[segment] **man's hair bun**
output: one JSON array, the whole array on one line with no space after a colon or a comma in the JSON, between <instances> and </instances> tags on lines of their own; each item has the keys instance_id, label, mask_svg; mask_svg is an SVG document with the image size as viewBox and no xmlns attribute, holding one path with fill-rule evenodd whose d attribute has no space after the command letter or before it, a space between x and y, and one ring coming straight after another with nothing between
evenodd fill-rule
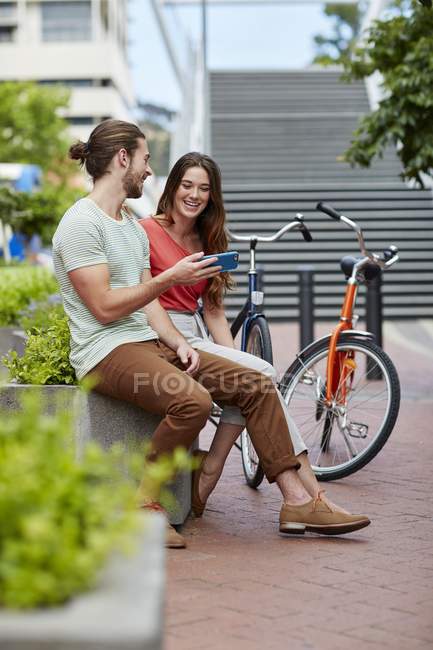
<instances>
[{"instance_id":1,"label":"man's hair bun","mask_svg":"<svg viewBox=\"0 0 433 650\"><path fill-rule=\"evenodd\" d=\"M84 163L88 155L88 144L81 141L79 141L72 145L69 150L69 157L74 160L80 160L81 164Z\"/></svg>"}]
</instances>

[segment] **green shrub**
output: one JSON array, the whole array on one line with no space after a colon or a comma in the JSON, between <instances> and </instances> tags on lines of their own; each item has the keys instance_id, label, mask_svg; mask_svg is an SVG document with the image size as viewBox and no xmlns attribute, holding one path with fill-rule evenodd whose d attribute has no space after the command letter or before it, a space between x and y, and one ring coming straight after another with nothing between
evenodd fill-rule
<instances>
[{"instance_id":1,"label":"green shrub","mask_svg":"<svg viewBox=\"0 0 433 650\"><path fill-rule=\"evenodd\" d=\"M0 268L0 327L4 327L17 325L21 314L30 304L33 301L39 301L44 300L50 295L58 292L58 284L52 272L42 267L30 267L29 266L4 267Z\"/></svg>"},{"instance_id":2,"label":"green shrub","mask_svg":"<svg viewBox=\"0 0 433 650\"><path fill-rule=\"evenodd\" d=\"M65 601L73 594L92 585L99 569L108 555L119 542L125 532L131 530L133 521L132 509L134 488L124 480L119 480L116 459L117 450L105 453L95 445L88 445L79 464L73 446L73 430L70 417L63 412L50 417L42 414L40 400L33 394L25 398L22 411L9 413L0 419L0 565L0 603L12 607L29 607L52 604ZM116 479L116 490L111 484Z\"/></svg>"},{"instance_id":3,"label":"green shrub","mask_svg":"<svg viewBox=\"0 0 433 650\"><path fill-rule=\"evenodd\" d=\"M33 303L26 309L21 312L17 322L18 327L28 333L34 333L39 329L47 330L51 323L51 319L54 314L60 317L64 316L64 311L62 303L57 302L41 301L43 302Z\"/></svg>"},{"instance_id":4,"label":"green shrub","mask_svg":"<svg viewBox=\"0 0 433 650\"><path fill-rule=\"evenodd\" d=\"M76 457L72 423L69 415L61 411L49 416L43 414L44 406L35 388L23 401L22 410L0 414L0 425L0 604L8 607L23 608L52 605L67 601L73 595L94 585L100 569L114 549L131 548L131 540L142 517L136 515L136 478L143 475L143 456L133 455L129 464L130 478L126 479L121 468L123 455L118 447L113 447L110 452L104 452L95 444L87 445L79 462ZM176 471L190 469L190 464L186 452L178 449L172 458L145 464L143 481L157 495L164 483L171 479Z\"/></svg>"},{"instance_id":5,"label":"green shrub","mask_svg":"<svg viewBox=\"0 0 433 650\"><path fill-rule=\"evenodd\" d=\"M53 236L59 222L63 215L70 206L83 195L82 191L69 187L65 183L53 185L46 182L41 189L30 193L16 191L8 188L0 188L0 218L4 224L8 224L15 230L30 239L35 234L41 237L43 245L50 245Z\"/></svg>"},{"instance_id":6,"label":"green shrub","mask_svg":"<svg viewBox=\"0 0 433 650\"><path fill-rule=\"evenodd\" d=\"M61 306L55 305L46 314L46 322L40 327L32 326L27 330L28 338L23 356L19 357L15 351L10 352L8 356L4 357L4 365L9 369L10 378L22 384L49 385L63 384L72 385L77 383L75 372L70 363L69 357L70 349L70 335L67 318Z\"/></svg>"}]
</instances>

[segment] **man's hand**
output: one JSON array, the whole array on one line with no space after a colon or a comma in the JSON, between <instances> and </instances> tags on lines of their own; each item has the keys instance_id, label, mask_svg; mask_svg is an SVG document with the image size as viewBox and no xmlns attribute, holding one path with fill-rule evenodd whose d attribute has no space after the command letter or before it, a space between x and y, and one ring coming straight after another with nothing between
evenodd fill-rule
<instances>
[{"instance_id":1,"label":"man's hand","mask_svg":"<svg viewBox=\"0 0 433 650\"><path fill-rule=\"evenodd\" d=\"M186 341L178 346L176 350L177 357L181 360L181 362L185 365L189 364L186 370L187 374L193 374L199 367L200 362L200 358L198 352L194 350Z\"/></svg>"},{"instance_id":2,"label":"man's hand","mask_svg":"<svg viewBox=\"0 0 433 650\"><path fill-rule=\"evenodd\" d=\"M203 252L188 255L168 270L170 272L171 280L175 285L192 285L197 283L202 280L212 278L220 272L222 268L221 266L208 266L218 259L215 257L200 261L204 254Z\"/></svg>"}]
</instances>

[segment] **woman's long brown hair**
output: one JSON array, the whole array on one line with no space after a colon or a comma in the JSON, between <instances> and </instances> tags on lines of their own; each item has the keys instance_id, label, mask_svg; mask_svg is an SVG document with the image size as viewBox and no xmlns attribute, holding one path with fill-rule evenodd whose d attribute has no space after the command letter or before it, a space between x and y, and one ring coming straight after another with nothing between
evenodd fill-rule
<instances>
[{"instance_id":1,"label":"woman's long brown hair","mask_svg":"<svg viewBox=\"0 0 433 650\"><path fill-rule=\"evenodd\" d=\"M201 167L206 171L209 179L210 191L208 204L197 219L196 227L205 254L221 253L228 250L228 238L225 225L226 217L223 201L222 192L221 175L219 167L209 156L196 152L190 152L181 157L174 165L169 175L163 192L157 207L157 219L164 225L174 223L171 217L176 193L185 174L190 167ZM229 273L221 273L209 282L206 292L206 297L212 307L220 307L225 293L234 288L235 284ZM163 219L159 215L164 215Z\"/></svg>"}]
</instances>

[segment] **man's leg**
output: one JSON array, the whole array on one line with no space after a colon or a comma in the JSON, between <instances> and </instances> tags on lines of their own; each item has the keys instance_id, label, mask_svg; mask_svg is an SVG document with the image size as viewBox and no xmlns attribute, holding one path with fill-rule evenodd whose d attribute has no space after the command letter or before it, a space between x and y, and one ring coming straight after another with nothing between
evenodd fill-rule
<instances>
[{"instance_id":1,"label":"man's leg","mask_svg":"<svg viewBox=\"0 0 433 650\"><path fill-rule=\"evenodd\" d=\"M210 393L213 400L223 405L227 404L239 407L246 420L247 427L269 482L274 482L282 472L290 471L295 485L299 485L305 501L309 499L308 493L303 489L296 472L300 465L295 456L283 410L271 378L222 357L198 350L200 357L200 367L194 378ZM175 352L161 344L168 360L177 363Z\"/></svg>"},{"instance_id":2,"label":"man's leg","mask_svg":"<svg viewBox=\"0 0 433 650\"><path fill-rule=\"evenodd\" d=\"M94 368L90 374L95 376L97 383L95 391L136 405L149 412L164 416L152 438L152 451L149 455L150 460L154 459L161 453L169 453L179 446L189 448L206 422L212 406L212 401L207 391L185 373L167 361L158 341L125 344L117 347ZM184 548L186 544L184 538L167 523L166 546L170 548ZM145 507L159 508L158 504L150 503L144 486L140 485L137 496L138 505Z\"/></svg>"},{"instance_id":3,"label":"man's leg","mask_svg":"<svg viewBox=\"0 0 433 650\"><path fill-rule=\"evenodd\" d=\"M117 347L90 372L97 377L96 391L136 405L151 413L162 415L163 418L152 436L152 459L161 453L169 453L179 446L189 448L206 422L212 406L212 401L208 392L188 375L167 360L165 351L157 340L148 342L123 344Z\"/></svg>"},{"instance_id":4,"label":"man's leg","mask_svg":"<svg viewBox=\"0 0 433 650\"><path fill-rule=\"evenodd\" d=\"M283 496L284 502L280 514L280 531L290 533L317 532L325 534L340 534L357 530L369 524L369 519L363 515L351 515L335 510L322 500L320 494L315 498L311 498L301 481L297 471L300 465L295 455L283 409L271 378L228 360L199 350L200 358L200 367L195 378L209 391L214 400L222 404L238 406L245 419L250 436L269 482L276 482ZM173 353L167 348L166 353L169 360Z\"/></svg>"}]
</instances>

